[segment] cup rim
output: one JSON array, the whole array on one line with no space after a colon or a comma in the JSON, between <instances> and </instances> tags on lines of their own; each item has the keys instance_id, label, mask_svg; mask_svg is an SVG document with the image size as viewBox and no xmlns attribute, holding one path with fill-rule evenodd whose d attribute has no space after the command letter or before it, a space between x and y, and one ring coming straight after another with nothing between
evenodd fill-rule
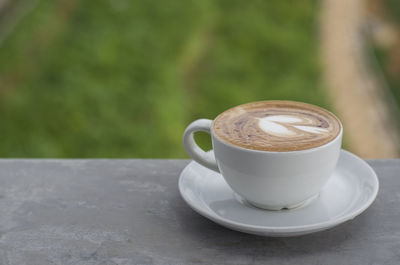
<instances>
[{"instance_id":1,"label":"cup rim","mask_svg":"<svg viewBox=\"0 0 400 265\"><path fill-rule=\"evenodd\" d=\"M324 110L330 114L334 117L335 117L339 124L340 128L340 130L336 137L331 140L328 142L322 145L310 148L300 150L280 151L257 150L234 145L224 140L219 137L214 133L213 128L214 122L219 115L215 118L212 121L210 131L213 139L217 139L220 142L234 149L237 149L243 151L267 154L265 153L274 154L291 154L306 153L316 151L320 149L328 146L332 144L338 140L340 138L342 138L343 132L343 127L342 123L338 117L335 114L328 110L319 106L313 105L308 103L300 102L298 103L302 103L318 107ZM296 102L298 101L282 100L264 100L267 101L283 101Z\"/></svg>"}]
</instances>

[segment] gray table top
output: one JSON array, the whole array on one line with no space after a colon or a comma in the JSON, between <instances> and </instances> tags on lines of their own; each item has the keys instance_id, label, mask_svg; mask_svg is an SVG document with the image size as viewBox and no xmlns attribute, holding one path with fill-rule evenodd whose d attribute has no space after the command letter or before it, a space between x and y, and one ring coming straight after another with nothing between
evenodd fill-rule
<instances>
[{"instance_id":1,"label":"gray table top","mask_svg":"<svg viewBox=\"0 0 400 265\"><path fill-rule=\"evenodd\" d=\"M18 265L31 264L45 265L50 264L121 264L275 264L322 264L326 265L349 264L400 264L400 160L378 160L370 161L380 180L380 191L376 201L368 210L355 219L330 230L309 235L291 238L266 238L233 231L220 226L194 212L180 197L177 184L180 172L189 160L104 160L0 160L0 264Z\"/></svg>"}]
</instances>

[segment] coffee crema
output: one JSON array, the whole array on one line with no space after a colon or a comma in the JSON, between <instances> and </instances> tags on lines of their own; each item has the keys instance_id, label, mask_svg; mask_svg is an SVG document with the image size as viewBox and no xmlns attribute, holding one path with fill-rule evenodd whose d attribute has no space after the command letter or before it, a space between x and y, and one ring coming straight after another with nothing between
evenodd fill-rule
<instances>
[{"instance_id":1,"label":"coffee crema","mask_svg":"<svg viewBox=\"0 0 400 265\"><path fill-rule=\"evenodd\" d=\"M341 124L337 117L330 112L320 107L305 103L290 101L271 100L267 101L254 102L245 104L231 108L222 113L213 121L212 130L216 137L233 145L249 149L265 151L283 152L309 149L323 145L331 141L337 137L341 130Z\"/></svg>"}]
</instances>

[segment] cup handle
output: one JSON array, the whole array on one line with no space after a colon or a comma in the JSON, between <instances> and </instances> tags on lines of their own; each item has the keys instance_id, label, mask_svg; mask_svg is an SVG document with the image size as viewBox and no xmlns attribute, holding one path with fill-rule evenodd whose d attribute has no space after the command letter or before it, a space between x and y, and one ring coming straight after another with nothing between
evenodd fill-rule
<instances>
[{"instance_id":1,"label":"cup handle","mask_svg":"<svg viewBox=\"0 0 400 265\"><path fill-rule=\"evenodd\" d=\"M200 119L191 123L186 129L184 133L183 140L184 147L187 153L193 160L206 167L219 173L219 169L213 152L206 152L198 146L194 139L194 132L198 131L202 131L211 134L211 130L212 120L206 119Z\"/></svg>"}]
</instances>

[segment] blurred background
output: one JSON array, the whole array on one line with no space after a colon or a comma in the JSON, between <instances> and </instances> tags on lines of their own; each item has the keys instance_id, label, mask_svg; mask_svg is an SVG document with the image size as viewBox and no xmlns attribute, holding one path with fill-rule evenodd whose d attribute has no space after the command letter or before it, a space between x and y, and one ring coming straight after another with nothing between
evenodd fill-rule
<instances>
[{"instance_id":1,"label":"blurred background","mask_svg":"<svg viewBox=\"0 0 400 265\"><path fill-rule=\"evenodd\" d=\"M399 157L400 85L400 2L393 0L354 1L340 0L310 1L242 1L210 0L194 1L172 0L162 2L150 0L100 0L96 1L68 0L0 0L0 157L53 157L57 158L90 157L186 158L181 139L184 129L192 121L198 118L215 118L217 114L233 106L252 101L272 99L286 99L307 102L327 108L339 116L343 122L345 130L344 147L365 158ZM201 145L210 149L210 138L206 135L197 135Z\"/></svg>"}]
</instances>

